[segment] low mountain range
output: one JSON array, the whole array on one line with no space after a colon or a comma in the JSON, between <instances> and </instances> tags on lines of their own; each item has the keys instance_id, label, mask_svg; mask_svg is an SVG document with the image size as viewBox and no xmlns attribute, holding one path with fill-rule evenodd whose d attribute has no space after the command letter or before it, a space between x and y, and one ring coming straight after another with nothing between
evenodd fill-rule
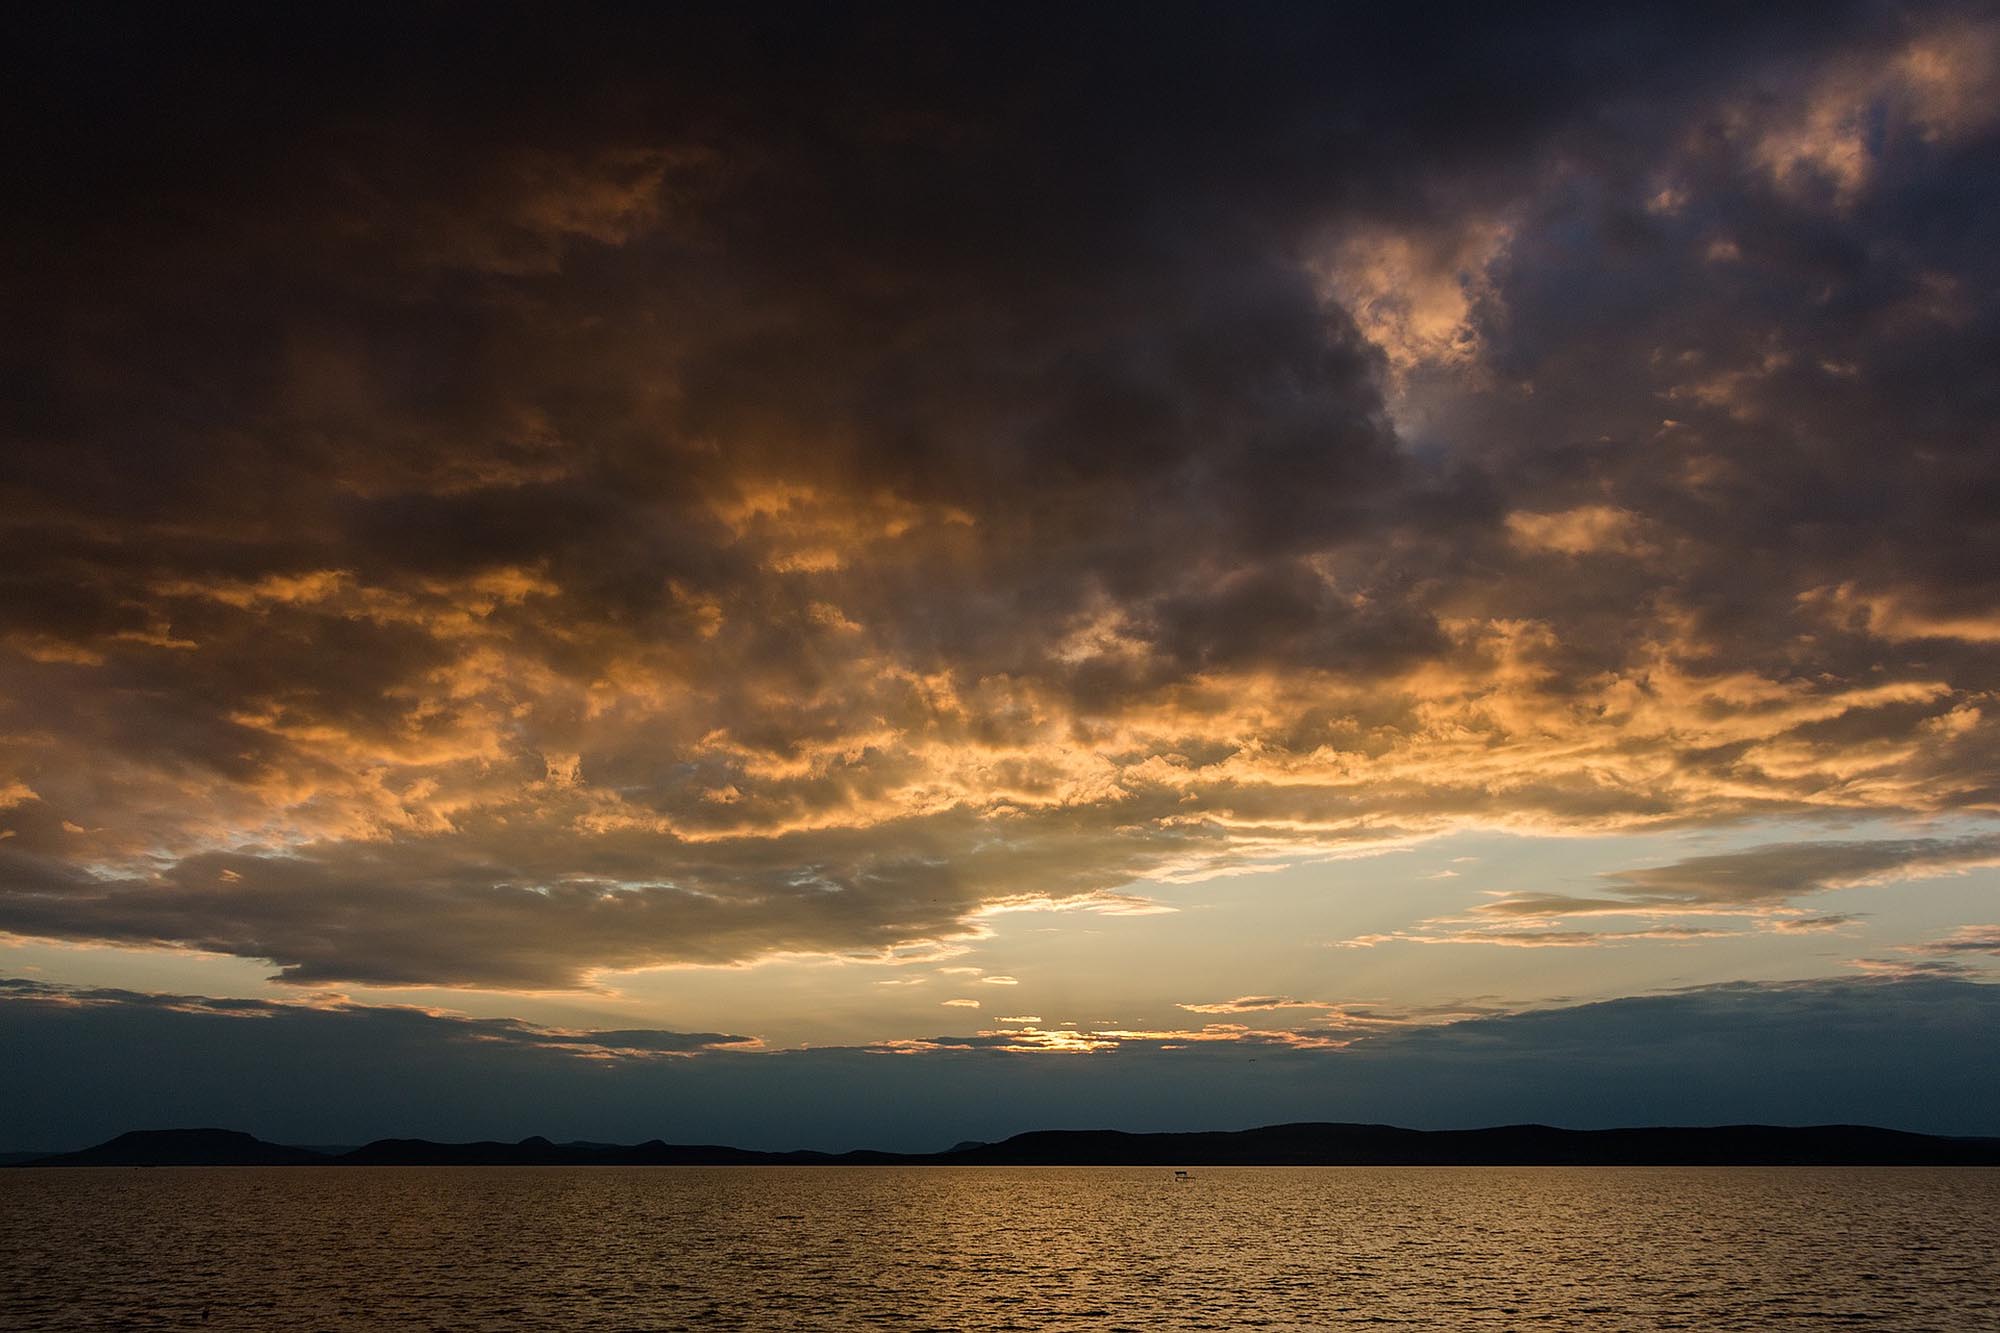
<instances>
[{"instance_id":1,"label":"low mountain range","mask_svg":"<svg viewBox=\"0 0 2000 1333\"><path fill-rule=\"evenodd\" d=\"M22 1167L133 1166L573 1166L726 1165L1181 1166L1652 1165L1859 1165L2000 1166L2000 1138L1943 1137L1851 1125L1791 1127L1757 1125L1579 1130L1523 1125L1468 1130L1424 1131L1381 1125L1300 1122L1234 1132L1134 1133L1106 1130L1029 1132L994 1143L967 1142L938 1153L759 1151L716 1145L558 1143L536 1136L516 1142L439 1143L420 1139L382 1139L351 1150L330 1152L270 1143L238 1131L208 1128L132 1131L90 1148L13 1162Z\"/></svg>"}]
</instances>

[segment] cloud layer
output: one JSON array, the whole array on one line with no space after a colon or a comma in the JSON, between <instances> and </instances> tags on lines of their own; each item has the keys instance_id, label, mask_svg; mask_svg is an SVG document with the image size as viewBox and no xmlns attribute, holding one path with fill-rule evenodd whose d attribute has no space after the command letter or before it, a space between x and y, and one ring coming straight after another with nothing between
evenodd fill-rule
<instances>
[{"instance_id":1,"label":"cloud layer","mask_svg":"<svg viewBox=\"0 0 2000 1333\"><path fill-rule=\"evenodd\" d=\"M278 1004L0 982L0 1057L16 1077L0 1109L0 1145L73 1148L140 1125L229 1123L280 1141L338 1143L390 1136L723 1142L752 1147L936 1149L966 1138L993 1139L1032 1128L1211 1129L1318 1118L1437 1128L1536 1122L1585 1127L1670 1123L1874 1123L1942 1133L1992 1133L2000 1091L2000 988L1943 977L1718 986L1536 1011L1393 1024L1337 1045L1215 1029L1207 1041L1160 1033L1088 1033L1068 1046L1026 1045L997 1030L880 1047L744 1052L738 1039L714 1034L565 1032L338 1001Z\"/></svg>"},{"instance_id":2,"label":"cloud layer","mask_svg":"<svg viewBox=\"0 0 2000 1333\"><path fill-rule=\"evenodd\" d=\"M1204 10L1021 17L820 8L746 18L662 11L580 31L538 11L495 10L475 52L449 16L264 15L221 31L82 8L11 21L33 124L9 149L23 198L6 223L9 384L0 466L0 931L196 948L271 960L288 981L563 988L603 970L817 952L875 955L969 933L1010 902L1117 907L1122 885L1477 826L1602 831L1780 815L1991 814L1996 802L1995 652L2000 650L2000 478L1994 449L2000 28L1971 5L1680 6L1673 16L1447 7L1406 17ZM1619 882L1614 906L1710 902L1708 880Z\"/></svg>"}]
</instances>

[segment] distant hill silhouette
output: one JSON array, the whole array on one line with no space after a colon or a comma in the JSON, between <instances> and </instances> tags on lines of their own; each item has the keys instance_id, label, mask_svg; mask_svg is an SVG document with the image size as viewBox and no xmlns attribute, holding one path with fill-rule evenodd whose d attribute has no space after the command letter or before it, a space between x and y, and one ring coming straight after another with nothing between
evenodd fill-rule
<instances>
[{"instance_id":1,"label":"distant hill silhouette","mask_svg":"<svg viewBox=\"0 0 2000 1333\"><path fill-rule=\"evenodd\" d=\"M959 1164L1242 1165L1632 1165L1963 1164L2000 1165L2000 1139L1945 1138L1863 1126L1779 1127L1775 1126L1667 1127L1578 1131L1538 1125L1447 1131L1419 1131L1383 1125L1300 1123L1235 1132L1132 1134L1113 1131L1038 1131L949 1154Z\"/></svg>"},{"instance_id":2,"label":"distant hill silhouette","mask_svg":"<svg viewBox=\"0 0 2000 1333\"><path fill-rule=\"evenodd\" d=\"M903 1154L865 1150L842 1153L766 1152L715 1145L556 1143L537 1136L515 1142L438 1143L419 1139L383 1139L337 1155L267 1143L242 1133L217 1129L136 1131L85 1150L16 1163L23 1166L324 1165L389 1166L883 1165L1358 1166L1467 1165L1937 1165L2000 1166L2000 1138L1951 1138L1862 1126L1782 1126L1662 1127L1581 1131L1529 1125L1450 1131L1420 1131L1382 1125L1299 1123L1240 1131L1142 1134L1108 1130L1027 1132L996 1143L967 1142L941 1153Z\"/></svg>"},{"instance_id":3,"label":"distant hill silhouette","mask_svg":"<svg viewBox=\"0 0 2000 1333\"><path fill-rule=\"evenodd\" d=\"M268 1143L243 1132L213 1128L130 1131L106 1142L84 1150L37 1159L31 1165L56 1166L301 1165L331 1160L309 1150Z\"/></svg>"}]
</instances>

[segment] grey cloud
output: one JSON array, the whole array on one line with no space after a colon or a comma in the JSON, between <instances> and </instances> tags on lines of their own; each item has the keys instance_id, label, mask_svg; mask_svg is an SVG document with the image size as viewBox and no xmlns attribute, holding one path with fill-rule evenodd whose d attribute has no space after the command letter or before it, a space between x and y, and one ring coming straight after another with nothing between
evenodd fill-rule
<instances>
[{"instance_id":1,"label":"grey cloud","mask_svg":"<svg viewBox=\"0 0 2000 1333\"><path fill-rule=\"evenodd\" d=\"M1830 913L1821 915L1781 918L1771 921L1771 928L1781 933L1817 933L1837 930L1857 923L1864 919L1864 914Z\"/></svg>"},{"instance_id":2,"label":"grey cloud","mask_svg":"<svg viewBox=\"0 0 2000 1333\"><path fill-rule=\"evenodd\" d=\"M1616 891L1610 896L1586 897L1549 893L1513 893L1474 909L1479 915L1503 918L1541 918L1582 915L1655 915L1769 910L1787 907L1797 897L1874 881L1951 873L2000 861L2000 836L1982 835L1962 838L1928 838L1786 843L1687 859L1664 866L1609 873L1599 878ZM1791 928L1844 923L1851 916L1822 916L1791 922Z\"/></svg>"},{"instance_id":3,"label":"grey cloud","mask_svg":"<svg viewBox=\"0 0 2000 1333\"><path fill-rule=\"evenodd\" d=\"M657 1030L579 1030L545 1027L510 1018L476 1018L410 1007L356 1004L343 998L311 1002L284 1002L247 998L225 998L142 992L113 988L86 988L20 978L0 978L0 1003L66 1011L112 1010L248 1020L270 1020L310 1041L310 1029L348 1027L381 1035L384 1039L413 1046L460 1047L468 1043L517 1049L542 1049L574 1056L635 1058L756 1047L756 1039L738 1035Z\"/></svg>"}]
</instances>

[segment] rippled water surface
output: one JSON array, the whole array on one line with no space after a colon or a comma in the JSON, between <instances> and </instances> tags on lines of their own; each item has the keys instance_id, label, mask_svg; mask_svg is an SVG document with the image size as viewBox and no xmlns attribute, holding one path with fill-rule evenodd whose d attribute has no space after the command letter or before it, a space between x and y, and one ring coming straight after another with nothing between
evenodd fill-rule
<instances>
[{"instance_id":1,"label":"rippled water surface","mask_svg":"<svg viewBox=\"0 0 2000 1333\"><path fill-rule=\"evenodd\" d=\"M166 1328L379 1330L891 1328L902 1329L1313 1329L1395 1325L1426 1329L1884 1328L2000 1330L2000 1170L1782 1168L1329 1168L1209 1169L1178 1185L1167 1170L1048 1168L388 1168L0 1170L0 1329Z\"/></svg>"}]
</instances>

